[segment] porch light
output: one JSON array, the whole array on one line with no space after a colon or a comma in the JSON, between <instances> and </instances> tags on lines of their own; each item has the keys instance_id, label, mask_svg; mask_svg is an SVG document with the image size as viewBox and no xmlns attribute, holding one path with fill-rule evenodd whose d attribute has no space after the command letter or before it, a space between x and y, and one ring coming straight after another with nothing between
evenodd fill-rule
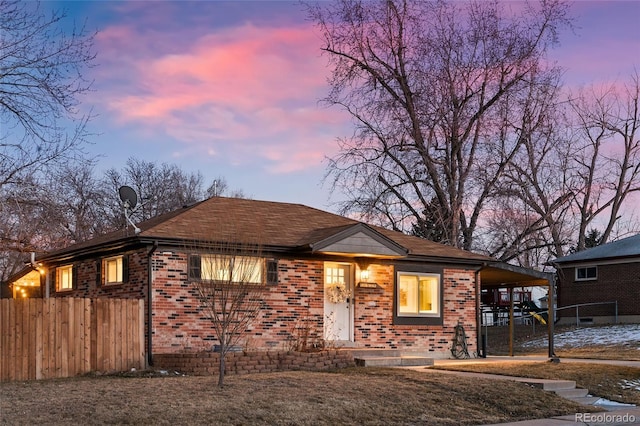
<instances>
[{"instance_id":1,"label":"porch light","mask_svg":"<svg viewBox=\"0 0 640 426\"><path fill-rule=\"evenodd\" d=\"M368 267L364 268L360 268L360 279L357 285L360 288L377 288L379 287L377 283L373 282L370 281L370 272L368 268Z\"/></svg>"},{"instance_id":2,"label":"porch light","mask_svg":"<svg viewBox=\"0 0 640 426\"><path fill-rule=\"evenodd\" d=\"M360 272L360 281L366 282L369 278L369 271L367 267L366 269L362 269Z\"/></svg>"}]
</instances>

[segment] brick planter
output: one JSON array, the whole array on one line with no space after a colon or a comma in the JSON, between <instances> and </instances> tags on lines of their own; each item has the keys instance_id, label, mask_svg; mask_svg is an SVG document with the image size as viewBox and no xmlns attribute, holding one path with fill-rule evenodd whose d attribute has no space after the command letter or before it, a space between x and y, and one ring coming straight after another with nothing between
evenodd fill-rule
<instances>
[{"instance_id":1,"label":"brick planter","mask_svg":"<svg viewBox=\"0 0 640 426\"><path fill-rule=\"evenodd\" d=\"M226 365L226 374L243 374L298 370L313 371L321 371L356 366L351 351L328 350L319 352L278 352L274 351L254 352L233 352L227 354ZM178 371L185 374L194 375L208 375L217 374L219 362L219 353L209 352L201 352L197 353L154 354L154 367L159 368Z\"/></svg>"}]
</instances>

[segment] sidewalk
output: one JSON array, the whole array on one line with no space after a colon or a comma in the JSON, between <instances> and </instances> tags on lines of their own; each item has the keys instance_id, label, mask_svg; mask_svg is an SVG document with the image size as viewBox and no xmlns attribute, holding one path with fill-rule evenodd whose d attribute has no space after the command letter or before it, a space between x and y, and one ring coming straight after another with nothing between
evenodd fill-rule
<instances>
[{"instance_id":1,"label":"sidewalk","mask_svg":"<svg viewBox=\"0 0 640 426\"><path fill-rule=\"evenodd\" d=\"M635 406L603 405L596 405L608 411L597 413L576 413L571 415L542 419L503 423L499 426L566 426L573 425L606 426L617 426L640 425L640 407ZM489 356L491 357L460 360L454 359L442 359L434 360L434 366L445 365L475 364L501 362L538 362L550 360L545 356ZM535 384L546 389L552 389L555 382L564 382L560 380L533 379L478 373L455 372L447 371L446 374L454 374L481 377L489 379L504 380L511 380ZM559 362L586 363L595 363L626 366L640 368L640 361L608 360L561 358ZM426 368L425 370L441 373L445 370L434 370Z\"/></svg>"},{"instance_id":2,"label":"sidewalk","mask_svg":"<svg viewBox=\"0 0 640 426\"><path fill-rule=\"evenodd\" d=\"M534 362L549 361L549 356L534 355L524 356L489 356L485 358L457 359L438 359L434 360L434 365L475 364L497 362ZM615 365L634 367L640 368L640 361L618 360L584 359L576 358L559 358L561 362L582 363L595 363Z\"/></svg>"},{"instance_id":3,"label":"sidewalk","mask_svg":"<svg viewBox=\"0 0 640 426\"><path fill-rule=\"evenodd\" d=\"M543 419L504 423L496 425L484 425L487 426L560 426L579 425L600 426L619 426L640 425L640 408L634 407L618 410L609 411L598 413L577 413L573 415L563 416Z\"/></svg>"}]
</instances>

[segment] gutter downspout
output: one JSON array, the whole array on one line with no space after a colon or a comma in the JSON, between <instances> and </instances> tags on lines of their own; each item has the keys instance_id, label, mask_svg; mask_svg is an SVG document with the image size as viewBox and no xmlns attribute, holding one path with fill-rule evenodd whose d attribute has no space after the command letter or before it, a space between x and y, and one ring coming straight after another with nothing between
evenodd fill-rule
<instances>
[{"instance_id":1,"label":"gutter downspout","mask_svg":"<svg viewBox=\"0 0 640 426\"><path fill-rule=\"evenodd\" d=\"M153 366L152 343L152 321L153 317L152 312L152 295L153 275L152 256L158 247L158 242L154 241L152 246L147 249L148 273L148 284L147 307L147 362L148 366Z\"/></svg>"}]
</instances>

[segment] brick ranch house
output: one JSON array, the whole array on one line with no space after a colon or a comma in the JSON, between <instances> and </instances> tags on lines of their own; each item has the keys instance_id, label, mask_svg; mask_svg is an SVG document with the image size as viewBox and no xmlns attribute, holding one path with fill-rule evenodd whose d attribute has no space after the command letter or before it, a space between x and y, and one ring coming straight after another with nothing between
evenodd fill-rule
<instances>
[{"instance_id":1,"label":"brick ranch house","mask_svg":"<svg viewBox=\"0 0 640 426\"><path fill-rule=\"evenodd\" d=\"M491 258L378 227L298 204L215 197L138 224L138 234L130 227L37 258L46 272L41 281L41 297L134 298L145 300L145 338L150 365L155 355L210 351L216 343L209 320L203 318L192 282L200 273L198 265L205 263L206 251L200 250L201 242L230 239L236 233L260 235L262 256L255 260L257 276L265 288L263 308L246 335L246 348L257 351L283 350L296 322L305 317L314 318L314 334L336 346L361 348L420 349L434 357L450 357L456 325L462 324L468 338L469 353L477 352L479 320L479 271L485 265L496 262ZM335 297L336 284L344 285L343 297Z\"/></svg>"},{"instance_id":2,"label":"brick ranch house","mask_svg":"<svg viewBox=\"0 0 640 426\"><path fill-rule=\"evenodd\" d=\"M575 323L577 316L582 322L605 323L621 322L628 323L640 323L640 252L640 234L595 247L556 259L552 263L556 268L558 276L558 313L559 323ZM561 309L570 305L604 303L579 307L578 316L574 308ZM616 305L607 302L617 302L617 313Z\"/></svg>"}]
</instances>

